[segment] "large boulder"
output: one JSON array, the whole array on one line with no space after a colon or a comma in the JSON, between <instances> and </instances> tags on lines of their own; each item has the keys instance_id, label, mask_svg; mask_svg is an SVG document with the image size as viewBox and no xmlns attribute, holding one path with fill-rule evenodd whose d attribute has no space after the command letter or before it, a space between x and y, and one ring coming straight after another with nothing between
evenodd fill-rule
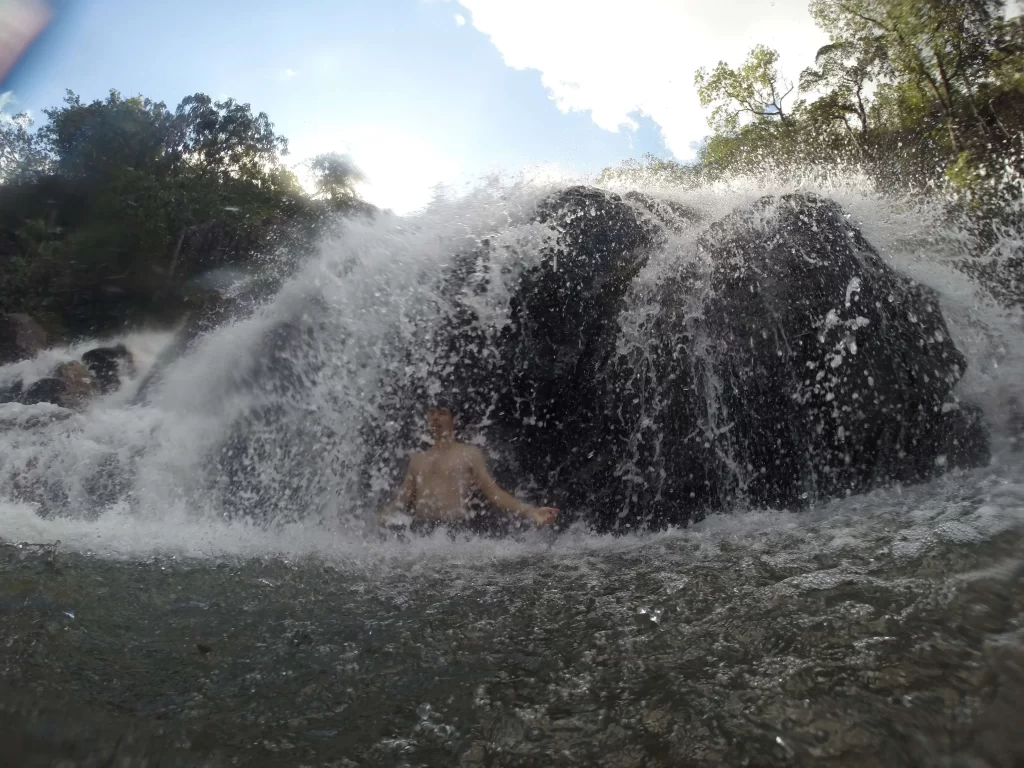
<instances>
[{"instance_id":1,"label":"large boulder","mask_svg":"<svg viewBox=\"0 0 1024 768\"><path fill-rule=\"evenodd\" d=\"M4 365L33 357L47 348L47 335L44 329L33 319L29 315L17 313L0 315L0 365Z\"/></svg>"},{"instance_id":2,"label":"large boulder","mask_svg":"<svg viewBox=\"0 0 1024 768\"><path fill-rule=\"evenodd\" d=\"M541 202L535 219L558 233L554 244L534 269L527 271L511 304L512 322L498 338L502 372L490 384L499 388L493 420L514 447L519 466L535 478L544 478L565 465L575 470L580 452L603 442L610 436L606 412L609 401L609 381L605 373L615 355L620 316L627 291L648 258L655 241L653 229L638 212L615 195L576 186Z\"/></svg>"},{"instance_id":3,"label":"large boulder","mask_svg":"<svg viewBox=\"0 0 1024 768\"><path fill-rule=\"evenodd\" d=\"M234 412L228 433L209 458L209 486L226 514L277 520L327 513L337 498L371 507L391 491L431 393L443 392L457 404L465 432L487 446L498 480L530 497L551 502L605 530L684 523L713 508L738 504L791 508L892 483L925 480L952 467L974 466L988 461L988 437L979 409L957 401L953 388L966 369L931 291L894 271L833 202L807 194L764 199L705 228L697 213L643 194L625 198L586 187L571 187L541 200L523 225L545 231L522 274L494 283L496 244L489 238L451 256L450 267L424 295L437 309L402 319L406 329L368 341L379 359L379 379L362 378L374 365L347 366L364 351L322 299L294 300L275 310L277 320L235 378L224 404ZM497 319L488 315L488 293L512 290L506 313ZM657 267L636 278L659 249Z\"/></svg>"},{"instance_id":4,"label":"large boulder","mask_svg":"<svg viewBox=\"0 0 1024 768\"><path fill-rule=\"evenodd\" d=\"M712 265L710 295L703 316L689 325L693 335L714 340L718 347L708 355L707 370L722 382L720 408L731 427L713 442L737 462L736 489L758 504L791 505L804 498L848 495L893 481L922 481L951 466L971 466L988 461L987 440L978 440L980 412L960 406L952 390L966 370L966 360L954 345L933 291L894 271L833 202L807 194L764 199L714 226L701 244Z\"/></svg>"},{"instance_id":5,"label":"large boulder","mask_svg":"<svg viewBox=\"0 0 1024 768\"><path fill-rule=\"evenodd\" d=\"M224 516L281 522L325 515L333 506L338 450L345 438L332 425L329 412L317 395L327 358L319 343L333 333L323 306L314 300L306 309L280 322L264 337L247 365L236 372L236 388L230 399L242 404L216 454L207 465L210 483Z\"/></svg>"},{"instance_id":6,"label":"large boulder","mask_svg":"<svg viewBox=\"0 0 1024 768\"><path fill-rule=\"evenodd\" d=\"M701 217L688 208L645 195L621 196L576 186L541 200L532 218L555 234L534 266L523 273L510 302L510 323L491 328L463 298L492 289L465 265L488 259L489 243L459 260L448 278L449 314L422 344L431 351L426 358L409 357L405 369L417 371L387 399L367 408L374 416L366 428L367 460L374 465L414 432L381 430L382 422L419 422L426 392L439 389L456 399L467 433L481 437L491 450L498 479L552 502L606 530L684 523L710 509L734 504L795 508L817 499L847 495L890 483L923 481L952 467L976 466L988 460L988 436L979 408L959 402L952 391L967 364L953 344L933 292L892 270L834 202L806 194L765 198L696 233ZM662 249L659 279L634 280L655 249Z\"/></svg>"},{"instance_id":7,"label":"large boulder","mask_svg":"<svg viewBox=\"0 0 1024 768\"><path fill-rule=\"evenodd\" d=\"M577 493L580 506L598 510L600 525L680 523L706 507L743 502L758 506L797 508L811 500L857 493L889 483L923 481L951 467L976 466L989 461L988 437L979 409L957 401L952 389L967 368L952 341L933 292L891 269L834 202L804 194L765 198L711 226L698 243L697 252L679 260L657 291L658 313L647 330L648 346L622 363L629 380L606 405L606 414L624 421L631 439L616 446L620 466L595 478ZM593 443L579 450L601 450Z\"/></svg>"},{"instance_id":8,"label":"large boulder","mask_svg":"<svg viewBox=\"0 0 1024 768\"><path fill-rule=\"evenodd\" d=\"M140 382L133 399L135 403L147 402L154 389L161 383L168 368L193 348L201 337L218 327L249 316L256 306L249 296L237 296L215 291L205 294L196 294L188 297L187 304L189 309L167 346L162 350L152 366Z\"/></svg>"}]
</instances>

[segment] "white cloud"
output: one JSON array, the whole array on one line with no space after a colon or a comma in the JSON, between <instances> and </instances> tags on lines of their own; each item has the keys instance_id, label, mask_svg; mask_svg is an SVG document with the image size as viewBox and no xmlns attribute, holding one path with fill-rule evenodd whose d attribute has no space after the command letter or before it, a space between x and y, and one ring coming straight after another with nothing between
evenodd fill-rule
<instances>
[{"instance_id":1,"label":"white cloud","mask_svg":"<svg viewBox=\"0 0 1024 768\"><path fill-rule=\"evenodd\" d=\"M295 77L298 73L294 70L290 68L279 71L277 78L280 81L287 81Z\"/></svg>"},{"instance_id":2,"label":"white cloud","mask_svg":"<svg viewBox=\"0 0 1024 768\"><path fill-rule=\"evenodd\" d=\"M467 22L465 16L461 14L455 14L454 19L457 26L464 26Z\"/></svg>"},{"instance_id":3,"label":"white cloud","mask_svg":"<svg viewBox=\"0 0 1024 768\"><path fill-rule=\"evenodd\" d=\"M1008 20L1012 19L1024 14L1024 0L1009 0L1006 5L1005 12L1005 18Z\"/></svg>"},{"instance_id":4,"label":"white cloud","mask_svg":"<svg viewBox=\"0 0 1024 768\"><path fill-rule=\"evenodd\" d=\"M630 114L641 111L660 125L668 148L680 159L693 156L692 143L707 134L706 114L700 107L693 81L694 70L702 66L713 67L720 59L738 65L753 46L761 42L780 51L782 69L795 82L801 70L812 63L816 49L828 41L809 16L806 0L635 0L628 4L587 0L457 0L471 15L471 24L488 36L511 68L537 70L559 109L566 111L590 111L595 124L610 131L637 127Z\"/></svg>"}]
</instances>

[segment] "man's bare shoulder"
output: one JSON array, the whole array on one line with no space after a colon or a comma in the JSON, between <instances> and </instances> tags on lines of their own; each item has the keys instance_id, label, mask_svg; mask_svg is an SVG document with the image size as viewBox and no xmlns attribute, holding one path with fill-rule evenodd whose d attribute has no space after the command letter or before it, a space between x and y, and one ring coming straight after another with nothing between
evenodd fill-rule
<instances>
[{"instance_id":1,"label":"man's bare shoulder","mask_svg":"<svg viewBox=\"0 0 1024 768\"><path fill-rule=\"evenodd\" d=\"M481 460L485 458L483 451L477 446L465 443L457 443L464 456L474 461Z\"/></svg>"}]
</instances>

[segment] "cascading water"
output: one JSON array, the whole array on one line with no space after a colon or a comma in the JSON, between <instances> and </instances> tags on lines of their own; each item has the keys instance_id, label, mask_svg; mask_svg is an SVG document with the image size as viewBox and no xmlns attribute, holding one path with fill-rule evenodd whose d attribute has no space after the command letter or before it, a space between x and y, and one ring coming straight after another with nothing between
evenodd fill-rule
<instances>
[{"instance_id":1,"label":"cascading water","mask_svg":"<svg viewBox=\"0 0 1024 768\"><path fill-rule=\"evenodd\" d=\"M953 394L985 409L993 455L985 467L953 470L921 484L878 482L868 493L810 495L791 509L764 509L756 493L764 475L741 452L730 353L709 330L716 308L716 254L705 244L709 226L767 193L741 184L650 200L625 195L611 239L632 259L584 284L545 282L547 273L578 276L558 244L611 215L595 197L539 218L536 206L559 190L528 185L483 189L464 199L436 202L420 217L353 222L269 302L196 340L179 358L159 364L141 396L129 386L75 413L47 405L0 404L0 569L2 736L22 739L25 765L73 755L75 722L95 733L92 757L161 755L170 765L229 764L232 757L267 765L784 764L819 759L844 764L929 764L948 754L995 764L1024 754L1010 716L1024 692L1019 670L1024 608L1024 469L1017 451L1022 419L1013 409L1024 369L1021 314L996 302L954 264L971 244L934 209L891 202L849 181L817 192L836 201L890 267L937 292L949 334L968 365ZM434 536L402 543L380 539L369 529L373 511L393 490L409 453L420 444L423 403L442 391L462 398L466 439L483 445L502 484L536 502L604 498L609 508L570 510L577 523L557 537L524 532L502 539ZM593 532L652 520L647 509L672 509L708 483L719 483L683 516L694 524L612 537ZM820 331L840 371L880 329L847 327L841 312ZM0 382L38 377L86 346L0 369ZM681 436L706 466L708 480L677 482ZM169 337L152 334L126 340L144 364ZM687 395L674 399L666 377L685 379ZM1007 231L1003 250L1020 248L1024 234ZM869 287L847 281L847 306ZM603 244L573 240L598 256Z\"/></svg>"}]
</instances>

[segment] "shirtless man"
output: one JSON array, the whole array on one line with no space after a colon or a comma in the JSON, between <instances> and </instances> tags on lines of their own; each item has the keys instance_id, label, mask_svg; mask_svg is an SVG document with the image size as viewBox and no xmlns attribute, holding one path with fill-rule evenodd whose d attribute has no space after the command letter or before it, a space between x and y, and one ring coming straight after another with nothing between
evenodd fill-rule
<instances>
[{"instance_id":1,"label":"shirtless man","mask_svg":"<svg viewBox=\"0 0 1024 768\"><path fill-rule=\"evenodd\" d=\"M454 432L455 418L451 407L445 400L438 400L427 411L427 422L433 441L431 448L412 457L406 476L395 499L376 514L378 523L385 526L388 517L412 507L413 520L439 524L459 523L470 518L466 506L473 486L479 489L490 502L503 511L520 516L540 526L550 525L560 511L552 507L534 507L519 501L499 486L487 470L485 458L480 448L456 442Z\"/></svg>"}]
</instances>

